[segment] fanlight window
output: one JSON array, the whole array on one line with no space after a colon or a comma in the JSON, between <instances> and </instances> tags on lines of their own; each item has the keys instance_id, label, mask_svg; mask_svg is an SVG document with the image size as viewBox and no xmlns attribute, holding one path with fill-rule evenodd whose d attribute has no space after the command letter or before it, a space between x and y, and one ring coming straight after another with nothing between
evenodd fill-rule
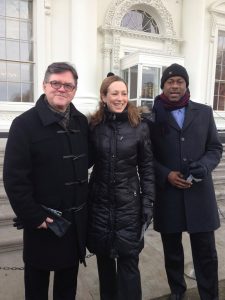
<instances>
[{"instance_id":1,"label":"fanlight window","mask_svg":"<svg viewBox=\"0 0 225 300\"><path fill-rule=\"evenodd\" d=\"M153 17L146 12L141 10L132 10L127 13L124 16L121 23L121 26L132 30L148 32L148 33L152 33L159 34L159 30L156 22Z\"/></svg>"}]
</instances>

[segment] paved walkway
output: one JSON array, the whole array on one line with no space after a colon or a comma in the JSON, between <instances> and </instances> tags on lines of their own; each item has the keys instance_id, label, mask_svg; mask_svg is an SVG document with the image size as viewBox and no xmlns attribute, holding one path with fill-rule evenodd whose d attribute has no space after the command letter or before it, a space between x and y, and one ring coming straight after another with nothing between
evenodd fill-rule
<instances>
[{"instance_id":1,"label":"paved walkway","mask_svg":"<svg viewBox=\"0 0 225 300\"><path fill-rule=\"evenodd\" d=\"M184 298L184 300L198 300L200 299L198 293L197 288L193 288L188 290ZM219 299L224 300L225 298L225 280L223 280L219 282ZM164 297L155 298L154 300L167 300L168 296L162 296Z\"/></svg>"},{"instance_id":2,"label":"paved walkway","mask_svg":"<svg viewBox=\"0 0 225 300\"><path fill-rule=\"evenodd\" d=\"M152 228L149 228L146 233L145 238L145 247L140 256L140 267L142 282L143 297L142 300L158 299L165 300L170 292L167 282L164 266L163 254L161 241L159 233L155 232ZM80 271L78 287L78 293L77 300L99 300L97 271L95 257L87 258L87 269L81 266ZM220 295L220 300L225 300L225 219L221 217L221 228L216 231L216 240L218 253L219 263ZM199 298L196 286L196 281L190 278L193 273L193 269L189 239L189 234L183 234L183 239L185 255L185 268L187 287L188 289L185 300L199 300ZM225 207L223 208L220 204L219 206L225 217Z\"/></svg>"},{"instance_id":3,"label":"paved walkway","mask_svg":"<svg viewBox=\"0 0 225 300\"><path fill-rule=\"evenodd\" d=\"M155 232L152 228L149 228L146 233L145 238L145 247L140 256L140 267L142 282L143 297L142 300L166 300L169 293L170 293L167 282L164 266L163 254L161 241L159 233ZM98 284L98 280L95 256L87 259L87 268L80 266L78 282L78 292L76 300L99 300ZM23 277L23 271L0 270L0 300L24 300ZM220 295L220 300L225 300L225 219L221 217L221 228L216 231L216 241L218 253L219 263ZM188 234L183 234L183 238L185 253L185 273L191 277L193 268L192 263L190 246ZM21 252L10 252L1 257L3 262L0 262L0 267L3 263L8 266L23 266ZM196 281L186 276L186 280L188 289L185 300L199 300L199 298L196 287ZM219 206L222 213L225 217L225 205L223 206L219 202ZM52 300L51 296L48 300Z\"/></svg>"}]
</instances>

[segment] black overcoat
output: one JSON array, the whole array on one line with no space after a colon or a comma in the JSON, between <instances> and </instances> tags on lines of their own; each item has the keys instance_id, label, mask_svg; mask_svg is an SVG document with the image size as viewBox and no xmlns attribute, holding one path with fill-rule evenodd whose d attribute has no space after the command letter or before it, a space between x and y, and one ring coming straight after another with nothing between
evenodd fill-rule
<instances>
[{"instance_id":1,"label":"black overcoat","mask_svg":"<svg viewBox=\"0 0 225 300\"><path fill-rule=\"evenodd\" d=\"M126 113L116 114L109 114L105 121L95 127L91 131L90 137L92 154L94 157L94 166L90 182L88 244L89 250L98 255L103 255L114 257L132 255L137 256L143 247L143 239L140 238L142 226L145 221L142 216L151 212L151 205L154 200L154 176L153 159L148 127L147 123L142 123L135 127L131 127Z\"/></svg>"},{"instance_id":2,"label":"black overcoat","mask_svg":"<svg viewBox=\"0 0 225 300\"><path fill-rule=\"evenodd\" d=\"M6 149L4 163L3 177L5 189L13 209L24 225L24 261L39 268L50 269L64 268L73 266L77 257L83 260L85 255L86 231L87 210L85 205L87 193L88 148L87 144L88 128L86 117L78 112L71 102L71 115L69 128L66 132L58 123L59 120L57 115L49 109L42 94L34 107L14 119L10 129ZM63 237L59 238L49 229L36 229L47 218L47 213L42 209L41 204L62 211L69 208L84 205L83 209L76 213L71 226L67 233Z\"/></svg>"},{"instance_id":3,"label":"black overcoat","mask_svg":"<svg viewBox=\"0 0 225 300\"><path fill-rule=\"evenodd\" d=\"M191 233L211 231L217 229L220 225L217 206L211 172L218 164L220 160L222 152L222 146L219 140L217 130L215 124L211 107L190 101L185 113L184 128L180 129L171 113L167 111L168 123L168 128L163 134L157 129L157 125L153 125L152 141L155 158L156 182L156 196L154 216L154 226L155 230L165 233L172 233L186 231ZM207 167L208 173L207 177L202 182L194 183L190 189L179 189L173 186L168 182L167 178L170 171L179 171L183 174L187 169L187 165L192 161L198 161Z\"/></svg>"}]
</instances>

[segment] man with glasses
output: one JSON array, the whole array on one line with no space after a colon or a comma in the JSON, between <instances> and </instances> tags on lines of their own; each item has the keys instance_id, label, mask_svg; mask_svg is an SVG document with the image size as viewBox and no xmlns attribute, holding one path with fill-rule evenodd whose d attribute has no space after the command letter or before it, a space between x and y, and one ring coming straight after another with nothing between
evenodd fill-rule
<instances>
[{"instance_id":1,"label":"man with glasses","mask_svg":"<svg viewBox=\"0 0 225 300\"><path fill-rule=\"evenodd\" d=\"M62 62L50 64L46 71L43 84L44 94L40 96L34 107L15 118L11 126L6 147L3 175L5 189L13 209L18 218L16 223L17 227L24 227L24 246L23 257L25 265L25 300L48 300L49 279L50 271L54 271L53 300L75 300L79 261L85 263L86 211L87 184L88 172L87 142L88 128L86 117L77 110L71 102L76 93L78 76L76 71L72 65Z\"/></svg>"}]
</instances>

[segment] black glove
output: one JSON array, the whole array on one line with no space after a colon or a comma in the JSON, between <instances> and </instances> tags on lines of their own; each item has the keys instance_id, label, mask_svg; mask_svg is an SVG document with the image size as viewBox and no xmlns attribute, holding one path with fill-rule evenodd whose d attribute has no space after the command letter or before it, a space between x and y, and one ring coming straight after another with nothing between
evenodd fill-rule
<instances>
[{"instance_id":1,"label":"black glove","mask_svg":"<svg viewBox=\"0 0 225 300\"><path fill-rule=\"evenodd\" d=\"M152 222L153 218L153 206L152 204L149 208L148 206L148 213L144 212L143 212L142 217L142 221L143 225L145 222L147 226L146 230Z\"/></svg>"},{"instance_id":2,"label":"black glove","mask_svg":"<svg viewBox=\"0 0 225 300\"><path fill-rule=\"evenodd\" d=\"M207 175L208 171L206 167L202 164L198 162L192 162L189 166L189 171L192 176L197 179L204 179Z\"/></svg>"},{"instance_id":3,"label":"black glove","mask_svg":"<svg viewBox=\"0 0 225 300\"><path fill-rule=\"evenodd\" d=\"M14 217L13 220L13 227L16 227L18 231L19 230L24 228L24 227L22 223L18 217Z\"/></svg>"}]
</instances>

